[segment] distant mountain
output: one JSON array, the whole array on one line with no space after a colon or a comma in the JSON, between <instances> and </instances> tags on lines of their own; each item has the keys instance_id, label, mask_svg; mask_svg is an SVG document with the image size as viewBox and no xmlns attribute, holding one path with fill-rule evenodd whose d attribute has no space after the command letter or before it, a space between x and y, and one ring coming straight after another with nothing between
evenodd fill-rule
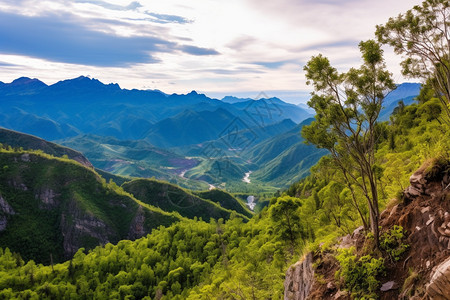
<instances>
[{"instance_id":1,"label":"distant mountain","mask_svg":"<svg viewBox=\"0 0 450 300\"><path fill-rule=\"evenodd\" d=\"M36 93L42 90L48 86L41 81L37 79L33 79L25 77L22 77L15 80L8 84L4 83L0 83L0 94L7 95L28 95Z\"/></svg>"},{"instance_id":2,"label":"distant mountain","mask_svg":"<svg viewBox=\"0 0 450 300\"><path fill-rule=\"evenodd\" d=\"M60 139L88 133L104 136L111 136L125 140L145 138L148 133L153 137L152 142L156 145L163 145L164 141L155 140L164 129L154 125L166 119L174 117L186 111L198 112L207 111L225 110L233 116L245 120L253 126L263 127L290 118L295 122L299 122L309 116L304 110L275 98L243 102L232 104L211 98L193 91L184 95L175 94L167 95L159 91L143 90L130 90L122 89L116 84L104 84L97 80L81 76L74 79L64 80L48 86L37 79L20 78L12 82L0 86L0 126L32 134L50 140ZM187 123L178 123L177 131L188 130L191 124Z\"/></svg>"},{"instance_id":3,"label":"distant mountain","mask_svg":"<svg viewBox=\"0 0 450 300\"><path fill-rule=\"evenodd\" d=\"M420 94L421 84L417 83L403 83L398 85L396 89L389 93L384 100L383 108L380 114L379 119L383 121L387 121L394 110L398 105L398 101L403 101L405 105L409 105L413 103L415 98Z\"/></svg>"},{"instance_id":4,"label":"distant mountain","mask_svg":"<svg viewBox=\"0 0 450 300\"><path fill-rule=\"evenodd\" d=\"M154 124L145 136L145 139L150 141L153 144L159 147L174 147L201 143L202 142L218 138L227 124L231 124L236 117L226 110L222 108L219 108L214 111L202 111L198 112L190 110L187 110L177 115Z\"/></svg>"},{"instance_id":5,"label":"distant mountain","mask_svg":"<svg viewBox=\"0 0 450 300\"><path fill-rule=\"evenodd\" d=\"M249 161L259 166L251 175L252 178L276 186L282 186L296 181L307 175L311 166L313 166L321 157L327 153L324 149L318 149L314 146L305 144L301 134L301 128L305 125L309 125L313 120L311 117L287 132L273 137L262 142L251 148L242 155Z\"/></svg>"},{"instance_id":6,"label":"distant mountain","mask_svg":"<svg viewBox=\"0 0 450 300\"><path fill-rule=\"evenodd\" d=\"M300 103L296 105L301 108L302 109L303 109L312 115L316 114L315 113L314 109L313 109L306 104L304 103Z\"/></svg>"}]
</instances>

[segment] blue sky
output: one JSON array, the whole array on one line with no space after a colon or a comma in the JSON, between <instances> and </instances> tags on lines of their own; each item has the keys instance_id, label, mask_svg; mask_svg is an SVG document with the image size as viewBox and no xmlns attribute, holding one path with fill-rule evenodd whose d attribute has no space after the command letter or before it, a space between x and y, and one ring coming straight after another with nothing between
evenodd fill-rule
<instances>
[{"instance_id":1,"label":"blue sky","mask_svg":"<svg viewBox=\"0 0 450 300\"><path fill-rule=\"evenodd\" d=\"M194 90L219 98L228 95L251 97L263 91L270 96L276 96L294 103L305 101L311 88L306 85L302 68L312 55L322 53L330 58L331 63L343 71L360 63L357 45L359 41L373 37L375 26L421 2L414 0L271 0L267 1L253 0L197 0L189 1L173 0L135 1L99 0L58 0L54 1L18 0L0 0L0 81L9 82L18 77L25 76L40 79L48 84L82 75L94 77L105 83L118 83L122 88L158 89L168 93L185 93ZM398 82L404 81L400 74L398 65L400 58L394 55L387 47L385 53L388 66Z\"/></svg>"}]
</instances>

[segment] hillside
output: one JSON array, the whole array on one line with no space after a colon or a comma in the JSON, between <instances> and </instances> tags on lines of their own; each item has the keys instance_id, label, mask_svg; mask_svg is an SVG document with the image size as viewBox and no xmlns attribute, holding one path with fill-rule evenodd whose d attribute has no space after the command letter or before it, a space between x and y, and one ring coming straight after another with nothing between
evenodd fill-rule
<instances>
[{"instance_id":1,"label":"hillside","mask_svg":"<svg viewBox=\"0 0 450 300\"><path fill-rule=\"evenodd\" d=\"M50 142L44 140L34 136L10 130L2 128L0 128L0 142L4 145L8 145L12 147L18 148L22 148L26 150L30 149L35 150L41 150L45 153L58 157L61 157L65 155L69 158L79 162L83 165L87 167L93 167L90 161L83 155L81 153L69 148Z\"/></svg>"},{"instance_id":2,"label":"hillside","mask_svg":"<svg viewBox=\"0 0 450 300\"><path fill-rule=\"evenodd\" d=\"M69 258L81 247L88 249L111 242L115 243L123 239L135 239L141 237L160 225L168 225L181 219L175 215L164 212L159 209L143 204L121 190L114 184L108 184L94 171L68 159L56 158L35 152L1 150L0 157L2 168L0 174L1 220L0 244L20 253L24 259L34 259L39 262L49 262L51 254L55 262Z\"/></svg>"},{"instance_id":3,"label":"hillside","mask_svg":"<svg viewBox=\"0 0 450 300\"><path fill-rule=\"evenodd\" d=\"M247 217L251 218L253 215L246 206L245 206L237 199L230 194L219 189L211 189L213 190L199 192L195 192L195 194L204 199L208 199L217 203L222 207L231 210L235 211Z\"/></svg>"},{"instance_id":4,"label":"hillside","mask_svg":"<svg viewBox=\"0 0 450 300\"><path fill-rule=\"evenodd\" d=\"M219 199L211 200L197 196L177 186L164 182L148 179L136 179L125 183L122 186L125 191L133 195L138 199L143 202L153 206L158 207L167 212L177 212L181 215L192 219L197 218L201 218L207 221L211 218L220 219L218 218L228 219L233 211L226 207L221 207ZM239 216L248 219L238 211Z\"/></svg>"},{"instance_id":5,"label":"hillside","mask_svg":"<svg viewBox=\"0 0 450 300\"><path fill-rule=\"evenodd\" d=\"M254 179L275 186L287 186L309 174L309 169L318 162L321 157L327 154L325 150L316 148L315 146L305 144L304 140L300 134L302 127L311 123L314 119L307 119L290 130L282 134L277 135L258 144L244 152L244 156L252 162L259 166L251 176Z\"/></svg>"}]
</instances>

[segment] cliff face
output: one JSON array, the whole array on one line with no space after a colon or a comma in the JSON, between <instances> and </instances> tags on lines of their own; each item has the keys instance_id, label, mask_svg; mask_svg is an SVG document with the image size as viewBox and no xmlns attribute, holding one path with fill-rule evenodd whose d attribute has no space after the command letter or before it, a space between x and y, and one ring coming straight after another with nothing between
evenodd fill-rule
<instances>
[{"instance_id":1,"label":"cliff face","mask_svg":"<svg viewBox=\"0 0 450 300\"><path fill-rule=\"evenodd\" d=\"M403 254L400 261L396 262L389 261L385 263L386 271L386 276L378 278L382 285L378 293L379 299L450 299L450 163L446 162L423 167L410 177L410 186L404 191L402 201L398 204L381 212L380 223L384 232L396 225L402 226L406 231L406 243L410 246L407 252ZM331 254L311 254L304 260L291 267L288 271L285 283L285 299L350 299L349 295L339 289L339 283L335 282L334 275L335 271L339 269L339 264ZM311 276L293 276L292 269L299 265L310 265L315 261L317 266L314 272L324 279L320 283L313 279L311 288ZM364 234L359 234L357 229L354 234L342 238L336 247L345 247L354 246L358 250L362 249L364 242ZM297 285L298 289L288 288Z\"/></svg>"},{"instance_id":2,"label":"cliff face","mask_svg":"<svg viewBox=\"0 0 450 300\"><path fill-rule=\"evenodd\" d=\"M312 264L313 262L313 257L312 253L308 253L303 260L298 262L289 268L286 273L286 277L284 285L285 292L284 296L284 300L305 300L310 293L312 286L314 282L314 272Z\"/></svg>"},{"instance_id":3,"label":"cliff face","mask_svg":"<svg viewBox=\"0 0 450 300\"><path fill-rule=\"evenodd\" d=\"M8 247L13 251L21 253L23 259L32 259L38 262L48 263L51 254L55 262L70 258L81 247L88 249L111 242L115 243L123 239L135 239L143 236L161 224L169 224L179 219L171 215L156 211L150 211L150 207L143 207L132 197L108 185L90 169L78 164L29 153L0 153L0 223L0 248Z\"/></svg>"}]
</instances>

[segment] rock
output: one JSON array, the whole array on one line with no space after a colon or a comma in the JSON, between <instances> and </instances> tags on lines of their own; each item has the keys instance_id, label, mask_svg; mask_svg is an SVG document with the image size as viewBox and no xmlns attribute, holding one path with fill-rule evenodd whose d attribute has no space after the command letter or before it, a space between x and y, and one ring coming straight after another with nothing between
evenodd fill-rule
<instances>
[{"instance_id":1,"label":"rock","mask_svg":"<svg viewBox=\"0 0 450 300\"><path fill-rule=\"evenodd\" d=\"M52 206L56 204L55 199L55 198L57 195L52 189L46 188L42 190L41 190L39 194L36 194L35 198L39 199L45 204L49 206Z\"/></svg>"},{"instance_id":2,"label":"rock","mask_svg":"<svg viewBox=\"0 0 450 300\"><path fill-rule=\"evenodd\" d=\"M0 214L0 232L6 229L7 223L7 216L5 215L14 215L15 213L15 211L13 209L4 198L0 195L0 212L2 212L2 214Z\"/></svg>"},{"instance_id":3,"label":"rock","mask_svg":"<svg viewBox=\"0 0 450 300\"><path fill-rule=\"evenodd\" d=\"M445 261L438 265L435 271L431 277L431 279L426 289L427 295L433 300L446 300L450 299L450 256Z\"/></svg>"},{"instance_id":4,"label":"rock","mask_svg":"<svg viewBox=\"0 0 450 300\"><path fill-rule=\"evenodd\" d=\"M390 281L385 283L381 286L380 291L384 292L392 290L398 289L399 286L398 285L395 281Z\"/></svg>"},{"instance_id":5,"label":"rock","mask_svg":"<svg viewBox=\"0 0 450 300\"><path fill-rule=\"evenodd\" d=\"M431 224L434 220L434 217L430 217L430 218L426 223L427 226Z\"/></svg>"},{"instance_id":6,"label":"rock","mask_svg":"<svg viewBox=\"0 0 450 300\"><path fill-rule=\"evenodd\" d=\"M430 261L426 261L426 265L425 263L427 269L428 268L429 268L431 264Z\"/></svg>"},{"instance_id":7,"label":"rock","mask_svg":"<svg viewBox=\"0 0 450 300\"><path fill-rule=\"evenodd\" d=\"M410 176L410 184L415 187L417 187L420 189L425 183L426 185L426 179L424 178L422 173L417 173L417 172Z\"/></svg>"},{"instance_id":8,"label":"rock","mask_svg":"<svg viewBox=\"0 0 450 300\"><path fill-rule=\"evenodd\" d=\"M349 233L348 235L344 236L339 244L339 249L346 248L350 248L353 244L354 241L353 240Z\"/></svg>"},{"instance_id":9,"label":"rock","mask_svg":"<svg viewBox=\"0 0 450 300\"><path fill-rule=\"evenodd\" d=\"M425 207L421 209L421 213L423 214L429 211L430 209L430 207L428 206L426 207Z\"/></svg>"},{"instance_id":10,"label":"rock","mask_svg":"<svg viewBox=\"0 0 450 300\"><path fill-rule=\"evenodd\" d=\"M6 229L7 223L7 219L5 215L0 215L0 232Z\"/></svg>"},{"instance_id":11,"label":"rock","mask_svg":"<svg viewBox=\"0 0 450 300\"><path fill-rule=\"evenodd\" d=\"M332 292L337 289L336 288L336 287L334 283L332 282L328 282L327 286L327 290L331 292Z\"/></svg>"},{"instance_id":12,"label":"rock","mask_svg":"<svg viewBox=\"0 0 450 300\"><path fill-rule=\"evenodd\" d=\"M419 196L420 194L421 196L421 191L415 187L414 186L410 186L405 190L405 194L409 196L409 197L413 197L414 198Z\"/></svg>"},{"instance_id":13,"label":"rock","mask_svg":"<svg viewBox=\"0 0 450 300\"><path fill-rule=\"evenodd\" d=\"M0 210L4 213L10 215L14 215L15 213L12 207L6 201L1 195L0 198Z\"/></svg>"},{"instance_id":14,"label":"rock","mask_svg":"<svg viewBox=\"0 0 450 300\"><path fill-rule=\"evenodd\" d=\"M445 229L444 234L445 235L449 237L450 237L450 229L446 228L448 229Z\"/></svg>"},{"instance_id":15,"label":"rock","mask_svg":"<svg viewBox=\"0 0 450 300\"><path fill-rule=\"evenodd\" d=\"M311 291L312 286L314 282L314 271L312 267L313 256L312 253L308 253L304 259L291 266L286 272L286 278L284 284L284 300L303 300L307 298Z\"/></svg>"},{"instance_id":16,"label":"rock","mask_svg":"<svg viewBox=\"0 0 450 300\"><path fill-rule=\"evenodd\" d=\"M347 294L347 293L343 291L339 291L335 294L334 299L337 300L344 299Z\"/></svg>"},{"instance_id":17,"label":"rock","mask_svg":"<svg viewBox=\"0 0 450 300\"><path fill-rule=\"evenodd\" d=\"M361 226L357 228L353 231L353 232L351 236L353 239L357 239L360 236L364 236L364 228L365 227Z\"/></svg>"},{"instance_id":18,"label":"rock","mask_svg":"<svg viewBox=\"0 0 450 300\"><path fill-rule=\"evenodd\" d=\"M21 155L21 160L24 162L29 162L30 160L30 155L29 153L25 153Z\"/></svg>"}]
</instances>

